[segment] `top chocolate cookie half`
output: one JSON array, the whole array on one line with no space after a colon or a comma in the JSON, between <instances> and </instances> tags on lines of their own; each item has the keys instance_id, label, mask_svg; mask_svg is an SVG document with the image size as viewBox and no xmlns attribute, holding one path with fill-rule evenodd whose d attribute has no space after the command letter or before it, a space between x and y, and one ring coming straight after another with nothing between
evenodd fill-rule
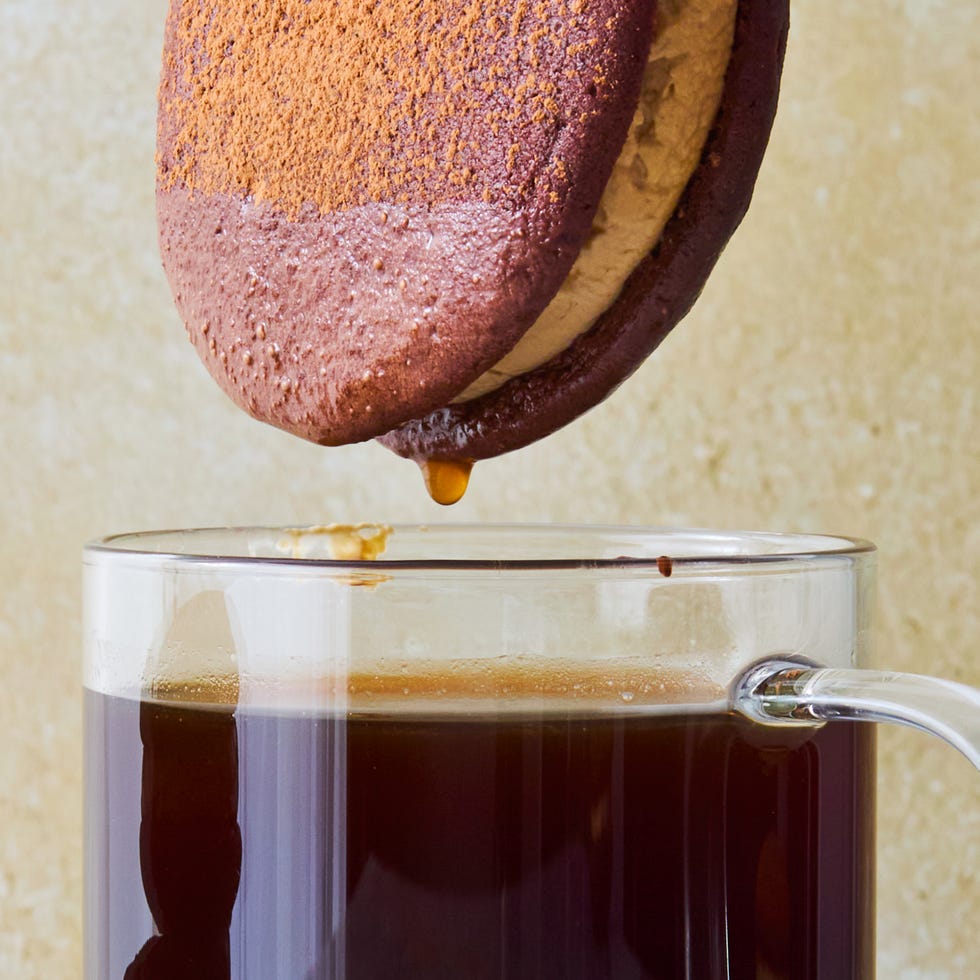
<instances>
[{"instance_id":1,"label":"top chocolate cookie half","mask_svg":"<svg viewBox=\"0 0 980 980\"><path fill-rule=\"evenodd\" d=\"M654 26L654 0L307 0L172 0L166 30L158 131L158 213L164 266L189 334L210 372L233 399L257 418L319 443L336 444L370 438L448 404L510 352L555 296L585 242L636 110Z\"/></svg>"}]
</instances>

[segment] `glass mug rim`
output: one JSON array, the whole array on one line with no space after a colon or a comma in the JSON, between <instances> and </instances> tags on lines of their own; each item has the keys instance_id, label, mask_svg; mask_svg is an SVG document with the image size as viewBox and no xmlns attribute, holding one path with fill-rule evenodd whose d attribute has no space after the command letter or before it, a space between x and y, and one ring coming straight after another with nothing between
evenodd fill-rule
<instances>
[{"instance_id":1,"label":"glass mug rim","mask_svg":"<svg viewBox=\"0 0 980 980\"><path fill-rule=\"evenodd\" d=\"M873 561L878 548L868 540L841 534L755 531L637 525L525 523L435 523L430 524L286 525L219 526L117 533L91 540L83 546L85 563L102 559L151 568L161 566L228 566L270 571L309 569L400 572L450 571L463 573L474 572L635 571L662 574L712 572L739 575L777 568L782 572L835 562ZM411 538L430 546L424 554L393 557L383 554L371 559L339 558L286 552L284 542L329 535L339 529L388 533L399 543ZM586 540L596 548L605 545L631 546L642 554L561 553L560 542L570 536ZM269 544L278 537L278 549L263 553L243 553L243 545L264 540ZM432 547L449 542L451 556L434 556ZM502 547L501 556L486 553L488 544ZM482 551L480 557L466 557L467 547Z\"/></svg>"}]
</instances>

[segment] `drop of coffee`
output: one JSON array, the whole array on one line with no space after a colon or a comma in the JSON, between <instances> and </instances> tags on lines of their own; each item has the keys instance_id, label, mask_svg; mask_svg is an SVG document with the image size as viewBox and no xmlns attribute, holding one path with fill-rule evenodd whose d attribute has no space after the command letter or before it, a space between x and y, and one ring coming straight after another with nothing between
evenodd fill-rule
<instances>
[{"instance_id":1,"label":"drop of coffee","mask_svg":"<svg viewBox=\"0 0 980 980\"><path fill-rule=\"evenodd\" d=\"M467 489L473 465L472 460L426 460L419 463L422 471L426 487L432 500L439 504L446 506L454 504L461 500Z\"/></svg>"}]
</instances>

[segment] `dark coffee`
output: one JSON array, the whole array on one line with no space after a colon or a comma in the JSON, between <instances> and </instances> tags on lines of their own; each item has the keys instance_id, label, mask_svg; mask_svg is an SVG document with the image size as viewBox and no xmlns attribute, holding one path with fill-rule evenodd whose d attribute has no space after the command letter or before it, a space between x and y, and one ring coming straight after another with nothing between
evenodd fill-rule
<instances>
[{"instance_id":1,"label":"dark coffee","mask_svg":"<svg viewBox=\"0 0 980 980\"><path fill-rule=\"evenodd\" d=\"M730 715L651 711L617 715L553 711L539 716L336 717L130 701L87 693L87 980L226 980L391 980L694 978L698 980L866 980L873 976L873 846L874 736L870 727L840 723L807 733L762 728Z\"/></svg>"}]
</instances>

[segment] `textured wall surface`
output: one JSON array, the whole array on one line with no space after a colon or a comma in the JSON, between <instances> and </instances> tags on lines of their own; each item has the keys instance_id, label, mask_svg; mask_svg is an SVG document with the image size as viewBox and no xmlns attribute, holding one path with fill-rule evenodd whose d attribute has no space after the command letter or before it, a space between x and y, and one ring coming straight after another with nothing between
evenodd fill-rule
<instances>
[{"instance_id":1,"label":"textured wall surface","mask_svg":"<svg viewBox=\"0 0 980 980\"><path fill-rule=\"evenodd\" d=\"M880 545L879 658L884 664L980 684L980 504L977 304L980 10L974 0L797 0L778 126L751 214L691 316L613 400L547 442L478 468L469 497L449 516L427 501L416 469L374 445L323 452L237 414L206 376L175 317L156 253L152 187L156 73L164 0L86 4L61 0L3 0L0 10L0 641L0 976L76 977L80 970L81 821L79 547L84 539L112 530L214 523L452 519L621 522L835 531L871 537ZM879 929L882 978L973 978L980 958L980 780L955 753L914 732L885 732L881 739Z\"/></svg>"}]
</instances>

